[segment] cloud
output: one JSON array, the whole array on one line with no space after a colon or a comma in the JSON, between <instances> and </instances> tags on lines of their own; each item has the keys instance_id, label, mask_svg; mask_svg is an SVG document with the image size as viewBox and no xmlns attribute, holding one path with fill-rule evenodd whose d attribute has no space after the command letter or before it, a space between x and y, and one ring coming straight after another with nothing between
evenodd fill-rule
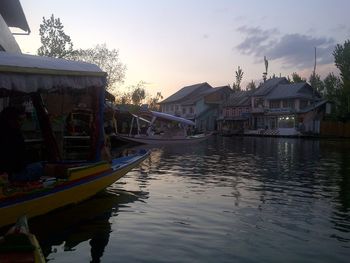
<instances>
[{"instance_id":1,"label":"cloud","mask_svg":"<svg viewBox=\"0 0 350 263\"><path fill-rule=\"evenodd\" d=\"M265 55L270 60L277 60L281 61L283 67L287 68L290 67L301 69L314 66L314 48L317 47L317 64L330 64L333 60L332 53L337 42L332 38L307 36L302 34L286 34L282 35L277 28L266 30L264 30L259 27L250 27L242 26L236 30L246 36L245 39L238 45L236 47L242 54L254 56L260 62Z\"/></svg>"}]
</instances>

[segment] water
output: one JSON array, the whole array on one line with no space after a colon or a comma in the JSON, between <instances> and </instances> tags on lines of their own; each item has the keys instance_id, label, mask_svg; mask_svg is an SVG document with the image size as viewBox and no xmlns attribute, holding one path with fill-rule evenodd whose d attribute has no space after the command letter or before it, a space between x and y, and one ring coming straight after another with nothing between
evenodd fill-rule
<instances>
[{"instance_id":1,"label":"water","mask_svg":"<svg viewBox=\"0 0 350 263\"><path fill-rule=\"evenodd\" d=\"M153 147L151 156L141 165L99 195L79 205L66 208L30 221L32 231L37 235L49 262L238 262L350 262L350 143L343 141L327 141L275 138L232 137L226 138L213 136L209 141L196 145Z\"/></svg>"}]
</instances>

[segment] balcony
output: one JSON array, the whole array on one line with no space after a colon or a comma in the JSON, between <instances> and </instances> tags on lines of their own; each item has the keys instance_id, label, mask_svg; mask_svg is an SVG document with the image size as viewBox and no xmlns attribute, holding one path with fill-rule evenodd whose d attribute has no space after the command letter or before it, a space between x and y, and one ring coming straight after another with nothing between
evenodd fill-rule
<instances>
[{"instance_id":1,"label":"balcony","mask_svg":"<svg viewBox=\"0 0 350 263\"><path fill-rule=\"evenodd\" d=\"M264 113L266 109L263 107L258 107L254 108L251 108L251 113Z\"/></svg>"}]
</instances>

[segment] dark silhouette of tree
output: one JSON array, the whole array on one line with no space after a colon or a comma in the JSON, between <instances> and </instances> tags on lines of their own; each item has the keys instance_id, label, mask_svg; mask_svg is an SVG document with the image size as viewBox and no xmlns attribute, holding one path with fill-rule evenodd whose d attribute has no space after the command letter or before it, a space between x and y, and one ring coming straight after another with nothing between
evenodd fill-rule
<instances>
[{"instance_id":1,"label":"dark silhouette of tree","mask_svg":"<svg viewBox=\"0 0 350 263\"><path fill-rule=\"evenodd\" d=\"M306 80L307 79L303 78L295 72L292 73L292 78L291 82L294 83L306 82Z\"/></svg>"},{"instance_id":2,"label":"dark silhouette of tree","mask_svg":"<svg viewBox=\"0 0 350 263\"><path fill-rule=\"evenodd\" d=\"M339 108L340 112L339 112L342 120L350 120L350 40L346 40L344 45L337 44L333 53L334 58L335 60L335 64L340 71L341 81L342 81L341 86L341 95Z\"/></svg>"},{"instance_id":3,"label":"dark silhouette of tree","mask_svg":"<svg viewBox=\"0 0 350 263\"><path fill-rule=\"evenodd\" d=\"M148 106L150 110L160 111L159 110L159 104L158 104L163 98L162 94L160 93L162 92L157 92L156 96L152 97L153 96L149 97L147 104L148 102Z\"/></svg>"},{"instance_id":4,"label":"dark silhouette of tree","mask_svg":"<svg viewBox=\"0 0 350 263\"><path fill-rule=\"evenodd\" d=\"M256 90L256 85L254 81L253 80L249 83L248 84L246 88L246 90Z\"/></svg>"},{"instance_id":5,"label":"dark silhouette of tree","mask_svg":"<svg viewBox=\"0 0 350 263\"><path fill-rule=\"evenodd\" d=\"M73 48L73 44L70 37L65 33L63 29L64 27L59 18L55 18L53 13L50 18L46 19L43 16L43 21L40 25L39 34L40 34L41 44L42 44L37 51L38 55L59 58L66 58L73 54L74 52Z\"/></svg>"},{"instance_id":6,"label":"dark silhouette of tree","mask_svg":"<svg viewBox=\"0 0 350 263\"><path fill-rule=\"evenodd\" d=\"M322 80L321 79L320 75L319 75L316 73L312 73L309 78L310 85L311 85L313 89L321 94L324 94L324 84Z\"/></svg>"},{"instance_id":7,"label":"dark silhouette of tree","mask_svg":"<svg viewBox=\"0 0 350 263\"><path fill-rule=\"evenodd\" d=\"M236 72L235 73L236 77L234 78L236 78L236 82L232 84L232 89L235 91L240 91L241 89L241 83L244 73L240 67L239 65L238 68Z\"/></svg>"},{"instance_id":8,"label":"dark silhouette of tree","mask_svg":"<svg viewBox=\"0 0 350 263\"><path fill-rule=\"evenodd\" d=\"M126 67L120 60L119 55L119 51L115 49L109 49L105 44L100 45L96 45L95 47L87 49L80 49L75 51L70 57L71 59L90 63L94 64L98 66L107 73L107 88L109 91L113 91L117 88L117 84L120 84L124 82Z\"/></svg>"}]
</instances>

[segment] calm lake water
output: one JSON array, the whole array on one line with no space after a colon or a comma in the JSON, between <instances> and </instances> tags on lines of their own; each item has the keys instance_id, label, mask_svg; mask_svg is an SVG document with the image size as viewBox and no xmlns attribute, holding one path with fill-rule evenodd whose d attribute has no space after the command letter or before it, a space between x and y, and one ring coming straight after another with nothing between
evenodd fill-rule
<instances>
[{"instance_id":1,"label":"calm lake water","mask_svg":"<svg viewBox=\"0 0 350 263\"><path fill-rule=\"evenodd\" d=\"M277 138L227 137L214 136L206 142L194 145L152 147L152 154L145 162L99 195L79 205L60 210L29 221L32 231L37 235L49 262L229 262L350 262L350 143L342 141L327 141Z\"/></svg>"}]
</instances>

